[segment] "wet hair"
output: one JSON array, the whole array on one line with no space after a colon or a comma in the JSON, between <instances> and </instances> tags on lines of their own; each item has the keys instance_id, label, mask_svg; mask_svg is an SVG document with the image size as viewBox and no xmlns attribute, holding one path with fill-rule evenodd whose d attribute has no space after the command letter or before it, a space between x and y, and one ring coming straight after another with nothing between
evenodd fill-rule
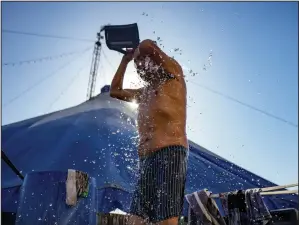
<instances>
[{"instance_id":1,"label":"wet hair","mask_svg":"<svg viewBox=\"0 0 299 225\"><path fill-rule=\"evenodd\" d=\"M136 59L134 59L135 69L136 67L137 72L143 81L149 82L155 79L156 75L161 72L160 66L155 63L149 56L144 56Z\"/></svg>"}]
</instances>

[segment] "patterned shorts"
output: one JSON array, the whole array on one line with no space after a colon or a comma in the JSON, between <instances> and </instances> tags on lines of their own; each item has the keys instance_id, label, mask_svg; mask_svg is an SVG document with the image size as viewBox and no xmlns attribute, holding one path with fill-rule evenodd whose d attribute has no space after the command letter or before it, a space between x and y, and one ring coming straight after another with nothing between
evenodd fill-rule
<instances>
[{"instance_id":1,"label":"patterned shorts","mask_svg":"<svg viewBox=\"0 0 299 225\"><path fill-rule=\"evenodd\" d=\"M182 212L184 196L186 177L187 165L188 149L182 146L170 146L161 149L142 159L140 159L140 168L139 172L140 176L132 201L130 213L148 220L153 223L165 220L174 217L179 217Z\"/></svg>"}]
</instances>

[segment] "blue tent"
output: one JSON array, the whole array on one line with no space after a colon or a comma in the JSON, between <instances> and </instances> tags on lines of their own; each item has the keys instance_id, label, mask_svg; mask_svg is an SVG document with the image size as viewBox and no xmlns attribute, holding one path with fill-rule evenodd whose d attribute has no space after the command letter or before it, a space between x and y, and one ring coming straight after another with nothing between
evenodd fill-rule
<instances>
[{"instance_id":1,"label":"blue tent","mask_svg":"<svg viewBox=\"0 0 299 225\"><path fill-rule=\"evenodd\" d=\"M109 87L105 86L99 95L77 106L45 115L8 125L2 127L2 149L15 166L27 177L24 181L18 177L6 163L2 160L1 168L2 196L1 202L2 212L17 212L24 215L30 211L30 202L38 199L40 203L49 201L54 202L61 198L58 190L53 194L43 195L44 187L41 182L50 182L58 179L60 183L65 182L66 176L60 173L66 173L69 168L87 172L92 179L91 197L89 196L89 206L98 212L109 212L117 208L127 212L129 208L132 194L137 177L135 172L138 164L138 159L136 151L137 136L136 125L136 112L132 104L109 98ZM190 141L190 148L186 194L206 188L214 193L218 193L241 189L275 186L275 184L260 177L218 156L198 145ZM287 208L298 208L298 200L297 195L279 195L277 196L268 196L264 198L267 205L270 209ZM185 205L183 214L187 215L187 203ZM38 214L39 207L35 207L34 213ZM49 200L45 199L53 195L57 196ZM29 192L32 196L28 197Z\"/></svg>"}]
</instances>

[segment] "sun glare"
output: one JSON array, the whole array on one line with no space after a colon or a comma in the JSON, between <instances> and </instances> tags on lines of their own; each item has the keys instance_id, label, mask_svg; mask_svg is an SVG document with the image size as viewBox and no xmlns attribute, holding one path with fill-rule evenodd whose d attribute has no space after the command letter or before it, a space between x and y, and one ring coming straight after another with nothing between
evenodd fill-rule
<instances>
[{"instance_id":1,"label":"sun glare","mask_svg":"<svg viewBox=\"0 0 299 225\"><path fill-rule=\"evenodd\" d=\"M138 108L138 104L137 104L136 100L133 100L133 101L129 103L129 104L131 108L131 109L136 110Z\"/></svg>"}]
</instances>

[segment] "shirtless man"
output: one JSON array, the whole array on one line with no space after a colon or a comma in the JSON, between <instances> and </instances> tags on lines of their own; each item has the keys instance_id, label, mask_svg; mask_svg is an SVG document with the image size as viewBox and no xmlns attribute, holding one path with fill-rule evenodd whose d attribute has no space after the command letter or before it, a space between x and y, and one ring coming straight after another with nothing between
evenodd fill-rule
<instances>
[{"instance_id":1,"label":"shirtless man","mask_svg":"<svg viewBox=\"0 0 299 225\"><path fill-rule=\"evenodd\" d=\"M188 146L188 142L186 134L186 86L181 66L173 59L168 56L151 40L143 40L136 50L128 52L124 56L112 81L110 95L111 97L130 102L134 100L139 104L137 120L138 124L139 140L138 153L140 160L140 177L133 198L130 212L131 216L129 223L137 225L151 223L162 225L166 224L177 225L182 211L184 196L187 164ZM145 87L138 89L123 89L123 79L128 63L133 59L139 76L146 82Z\"/></svg>"}]
</instances>

